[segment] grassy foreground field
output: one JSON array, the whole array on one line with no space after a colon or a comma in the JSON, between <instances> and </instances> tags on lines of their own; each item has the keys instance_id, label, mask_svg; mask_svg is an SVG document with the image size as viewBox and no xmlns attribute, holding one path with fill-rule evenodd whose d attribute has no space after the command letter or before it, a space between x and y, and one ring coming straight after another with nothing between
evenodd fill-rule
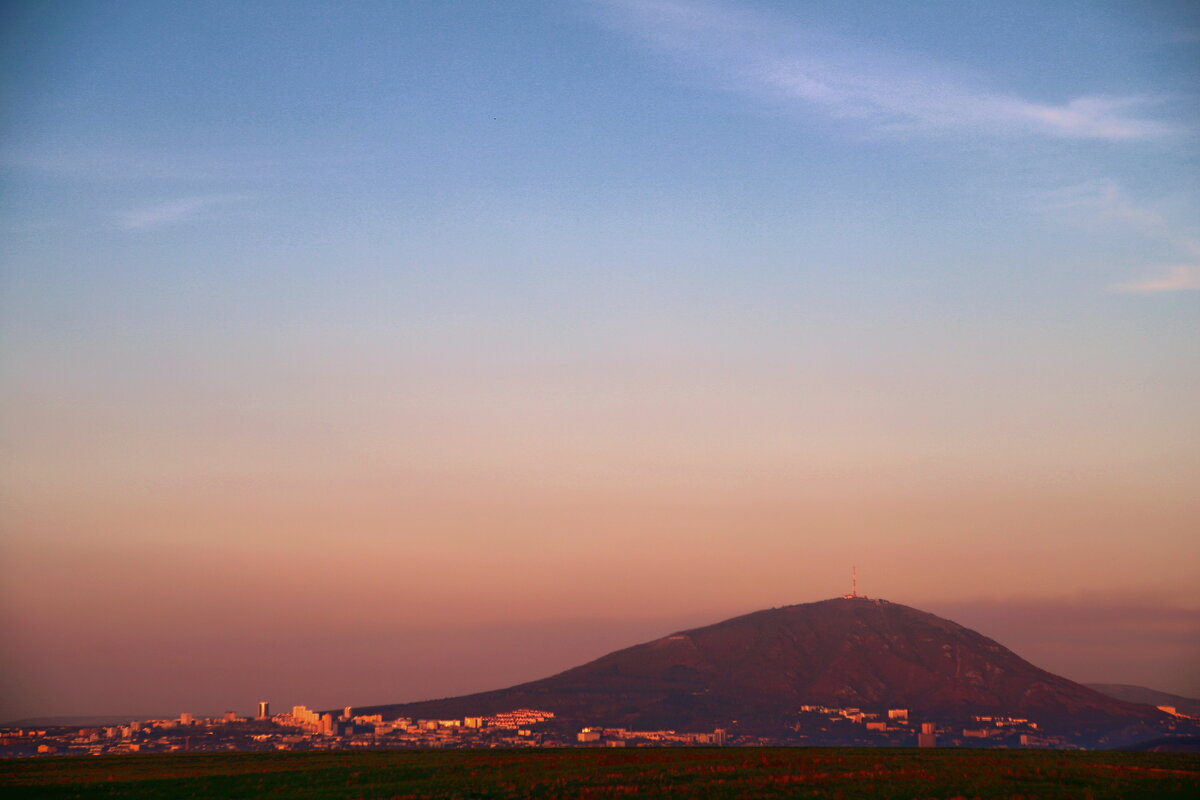
<instances>
[{"instance_id":1,"label":"grassy foreground field","mask_svg":"<svg viewBox=\"0 0 1200 800\"><path fill-rule=\"evenodd\" d=\"M768 748L672 749L661 748L492 751L395 751L44 758L0 761L0 794L7 798L379 798L755 798L1005 798L1144 798L1151 800L1200 797L1200 756L1180 754L971 750L809 749Z\"/></svg>"}]
</instances>

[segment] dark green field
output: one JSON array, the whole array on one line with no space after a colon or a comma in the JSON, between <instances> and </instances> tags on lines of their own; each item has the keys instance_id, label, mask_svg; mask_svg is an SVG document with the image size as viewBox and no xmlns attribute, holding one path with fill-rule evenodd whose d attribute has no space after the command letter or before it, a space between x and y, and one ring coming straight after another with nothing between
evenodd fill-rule
<instances>
[{"instance_id":1,"label":"dark green field","mask_svg":"<svg viewBox=\"0 0 1200 800\"><path fill-rule=\"evenodd\" d=\"M799 749L771 748L688 749L665 748L492 751L398 751L44 758L0 761L0 794L7 798L368 798L769 798L802 797L861 798L1092 798L1189 798L1200 798L1200 756L1181 754L967 750Z\"/></svg>"}]
</instances>

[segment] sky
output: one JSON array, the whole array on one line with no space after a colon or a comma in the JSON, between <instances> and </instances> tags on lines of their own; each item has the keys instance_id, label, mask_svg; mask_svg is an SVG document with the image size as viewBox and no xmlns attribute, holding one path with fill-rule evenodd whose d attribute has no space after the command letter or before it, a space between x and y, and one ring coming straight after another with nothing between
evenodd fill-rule
<instances>
[{"instance_id":1,"label":"sky","mask_svg":"<svg viewBox=\"0 0 1200 800\"><path fill-rule=\"evenodd\" d=\"M754 610L841 596L856 565L862 592L949 616L1072 680L1134 684L1200 697L1200 6L1185 0L801 3L760 0L586 0L567 2L97 2L4 2L0 23L0 716L252 712L258 700L322 708L428 699L533 680L642 640Z\"/></svg>"}]
</instances>

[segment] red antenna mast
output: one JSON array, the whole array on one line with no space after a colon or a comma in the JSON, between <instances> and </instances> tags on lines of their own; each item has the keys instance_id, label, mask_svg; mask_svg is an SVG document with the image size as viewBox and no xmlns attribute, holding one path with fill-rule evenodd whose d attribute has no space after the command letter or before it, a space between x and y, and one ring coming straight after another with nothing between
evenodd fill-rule
<instances>
[{"instance_id":1,"label":"red antenna mast","mask_svg":"<svg viewBox=\"0 0 1200 800\"><path fill-rule=\"evenodd\" d=\"M852 592L843 596L844 599L855 599L859 597L857 590L857 585L856 566L852 566Z\"/></svg>"}]
</instances>

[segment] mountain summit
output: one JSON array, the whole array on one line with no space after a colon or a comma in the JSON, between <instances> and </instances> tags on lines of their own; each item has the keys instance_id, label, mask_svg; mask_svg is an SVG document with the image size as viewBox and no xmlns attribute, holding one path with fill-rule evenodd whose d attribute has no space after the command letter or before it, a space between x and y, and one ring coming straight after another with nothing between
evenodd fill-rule
<instances>
[{"instance_id":1,"label":"mountain summit","mask_svg":"<svg viewBox=\"0 0 1200 800\"><path fill-rule=\"evenodd\" d=\"M1162 717L1153 707L1121 701L1035 667L993 640L946 619L899 604L853 596L841 598L765 610L681 632L615 652L553 676L501 690L439 700L361 709L362 713L433 718L485 715L520 707L547 709L570 721L642 729L705 730L733 723L744 730L773 731L788 725L803 704L872 709L905 708L916 714L963 720L975 715L1022 717L1056 728L1113 729Z\"/></svg>"}]
</instances>

